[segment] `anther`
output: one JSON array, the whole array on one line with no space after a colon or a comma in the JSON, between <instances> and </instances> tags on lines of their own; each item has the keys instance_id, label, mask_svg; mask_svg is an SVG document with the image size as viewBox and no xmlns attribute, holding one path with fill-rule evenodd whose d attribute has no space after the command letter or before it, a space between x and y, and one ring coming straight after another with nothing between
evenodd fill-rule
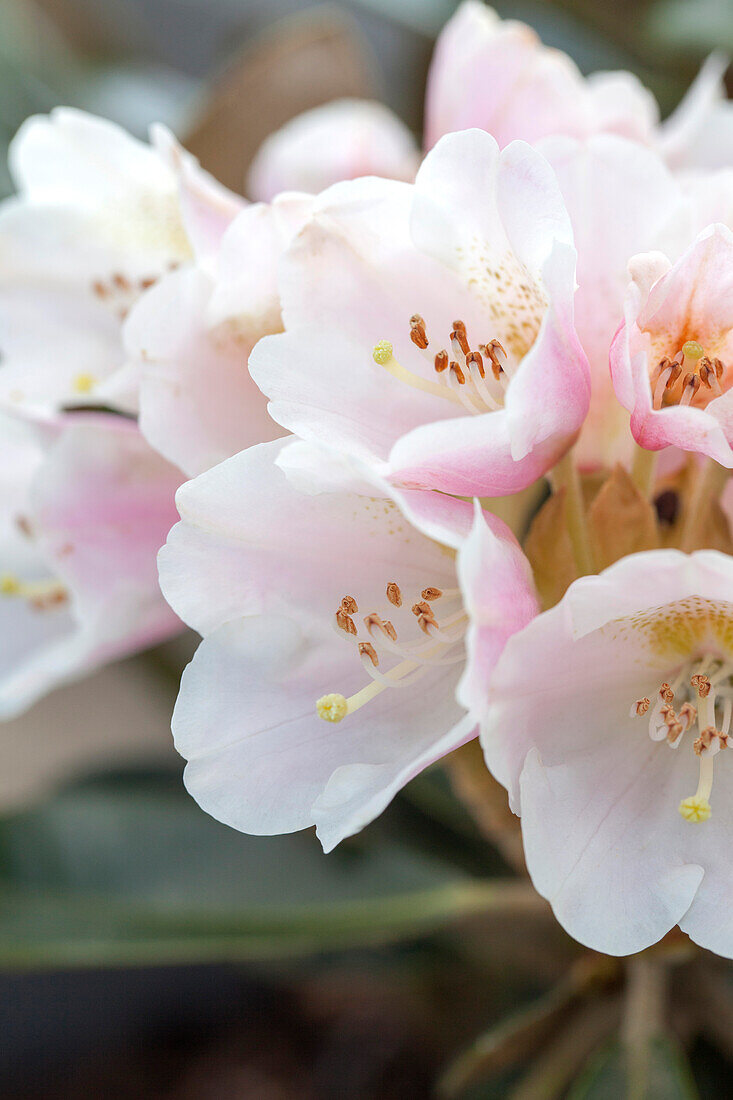
<instances>
[{"instance_id":1,"label":"anther","mask_svg":"<svg viewBox=\"0 0 733 1100\"><path fill-rule=\"evenodd\" d=\"M410 337L413 343L421 350L425 350L428 346L428 339L424 327L420 324L415 324L411 326Z\"/></svg>"},{"instance_id":2,"label":"anther","mask_svg":"<svg viewBox=\"0 0 733 1100\"><path fill-rule=\"evenodd\" d=\"M470 346L468 342L465 326L454 328L450 335L451 342L455 341L463 354L466 356L470 353Z\"/></svg>"},{"instance_id":3,"label":"anther","mask_svg":"<svg viewBox=\"0 0 733 1100\"><path fill-rule=\"evenodd\" d=\"M684 728L689 729L695 721L697 716L697 708L692 704L686 701L680 709L678 717L680 721L684 723Z\"/></svg>"},{"instance_id":4,"label":"anther","mask_svg":"<svg viewBox=\"0 0 733 1100\"><path fill-rule=\"evenodd\" d=\"M427 601L433 601L438 599L443 595L442 590L436 587L429 587L422 590L421 595L422 600Z\"/></svg>"},{"instance_id":5,"label":"anther","mask_svg":"<svg viewBox=\"0 0 733 1100\"><path fill-rule=\"evenodd\" d=\"M465 385L465 375L462 369L457 362L451 361L449 365L451 370L455 375L457 380L460 385Z\"/></svg>"},{"instance_id":6,"label":"anther","mask_svg":"<svg viewBox=\"0 0 733 1100\"><path fill-rule=\"evenodd\" d=\"M670 362L667 360L670 372L665 385L665 389L671 389L675 384L679 378L682 372L682 369L679 363L675 362Z\"/></svg>"},{"instance_id":7,"label":"anther","mask_svg":"<svg viewBox=\"0 0 733 1100\"><path fill-rule=\"evenodd\" d=\"M472 363L476 363L480 377L483 379L485 377L485 373L482 356L479 352L471 351L466 356L466 363L469 370Z\"/></svg>"},{"instance_id":8,"label":"anther","mask_svg":"<svg viewBox=\"0 0 733 1100\"><path fill-rule=\"evenodd\" d=\"M443 350L435 355L434 365L436 372L440 373L446 370L448 366L449 360L447 351Z\"/></svg>"},{"instance_id":9,"label":"anther","mask_svg":"<svg viewBox=\"0 0 733 1100\"><path fill-rule=\"evenodd\" d=\"M359 609L356 599L352 596L346 595L341 599L341 609L348 614L351 615L358 613Z\"/></svg>"},{"instance_id":10,"label":"anther","mask_svg":"<svg viewBox=\"0 0 733 1100\"><path fill-rule=\"evenodd\" d=\"M353 635L357 635L357 629L353 619L341 608L339 608L336 613L336 620L338 627L347 633Z\"/></svg>"},{"instance_id":11,"label":"anther","mask_svg":"<svg viewBox=\"0 0 733 1100\"><path fill-rule=\"evenodd\" d=\"M631 710L631 716L643 716L649 710L650 704L650 700L647 696L633 703Z\"/></svg>"},{"instance_id":12,"label":"anther","mask_svg":"<svg viewBox=\"0 0 733 1100\"><path fill-rule=\"evenodd\" d=\"M360 642L358 645L360 656L368 658L374 667L379 666L379 661L377 653L373 645L368 642Z\"/></svg>"},{"instance_id":13,"label":"anther","mask_svg":"<svg viewBox=\"0 0 733 1100\"><path fill-rule=\"evenodd\" d=\"M693 742L693 749L696 755L700 756L705 751L709 749L714 740L718 735L717 731L713 726L708 726L700 732L699 737Z\"/></svg>"},{"instance_id":14,"label":"anther","mask_svg":"<svg viewBox=\"0 0 733 1100\"><path fill-rule=\"evenodd\" d=\"M431 617L433 616L432 608L430 606L425 600L423 600L414 604L411 609L413 614L417 616L424 615Z\"/></svg>"},{"instance_id":15,"label":"anther","mask_svg":"<svg viewBox=\"0 0 733 1100\"><path fill-rule=\"evenodd\" d=\"M674 694L668 682L664 682L660 685L659 692L659 696L665 703L670 704L674 698Z\"/></svg>"},{"instance_id":16,"label":"anther","mask_svg":"<svg viewBox=\"0 0 733 1100\"><path fill-rule=\"evenodd\" d=\"M400 588L396 582L389 582L386 587L386 594L387 598L392 605L399 608L402 604L402 596Z\"/></svg>"},{"instance_id":17,"label":"anther","mask_svg":"<svg viewBox=\"0 0 733 1100\"><path fill-rule=\"evenodd\" d=\"M695 687L700 698L707 698L710 692L711 688L709 677L704 674L696 674L691 677L690 684Z\"/></svg>"}]
</instances>

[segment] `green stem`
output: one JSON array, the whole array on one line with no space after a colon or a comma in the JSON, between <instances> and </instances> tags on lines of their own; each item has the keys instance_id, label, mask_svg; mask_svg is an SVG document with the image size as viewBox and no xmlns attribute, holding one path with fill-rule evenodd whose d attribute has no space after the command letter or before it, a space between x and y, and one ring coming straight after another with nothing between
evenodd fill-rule
<instances>
[{"instance_id":1,"label":"green stem","mask_svg":"<svg viewBox=\"0 0 733 1100\"><path fill-rule=\"evenodd\" d=\"M690 552L697 548L712 500L718 497L730 475L730 471L709 458L699 465L683 514L679 545L683 551Z\"/></svg>"},{"instance_id":2,"label":"green stem","mask_svg":"<svg viewBox=\"0 0 733 1100\"><path fill-rule=\"evenodd\" d=\"M658 452L647 450L637 445L635 451L632 465L631 476L633 481L641 493L646 499L650 499L654 485Z\"/></svg>"},{"instance_id":3,"label":"green stem","mask_svg":"<svg viewBox=\"0 0 733 1100\"><path fill-rule=\"evenodd\" d=\"M565 502L568 530L579 575L586 575L596 573L589 536L579 473L573 459L572 451L569 451L551 471L550 478L554 491L564 488L566 496Z\"/></svg>"}]
</instances>

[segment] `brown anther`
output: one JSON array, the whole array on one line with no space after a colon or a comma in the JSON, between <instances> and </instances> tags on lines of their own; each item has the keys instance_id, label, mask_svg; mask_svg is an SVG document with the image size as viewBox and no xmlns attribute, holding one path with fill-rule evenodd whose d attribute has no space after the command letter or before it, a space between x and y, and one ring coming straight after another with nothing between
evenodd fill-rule
<instances>
[{"instance_id":1,"label":"brown anther","mask_svg":"<svg viewBox=\"0 0 733 1100\"><path fill-rule=\"evenodd\" d=\"M466 365L470 368L471 363L476 363L480 376L483 380L485 373L482 356L478 351L471 351L466 356Z\"/></svg>"},{"instance_id":2,"label":"brown anther","mask_svg":"<svg viewBox=\"0 0 733 1100\"><path fill-rule=\"evenodd\" d=\"M341 601L340 608L346 613L350 615L356 614L359 610L357 602L353 596L345 595Z\"/></svg>"},{"instance_id":3,"label":"brown anther","mask_svg":"<svg viewBox=\"0 0 733 1100\"><path fill-rule=\"evenodd\" d=\"M466 331L466 324L461 320L459 319L452 322L452 328L457 331L460 330Z\"/></svg>"},{"instance_id":4,"label":"brown anther","mask_svg":"<svg viewBox=\"0 0 733 1100\"><path fill-rule=\"evenodd\" d=\"M674 693L667 682L663 682L660 686L659 691L659 696L664 702L668 704L672 702L674 698Z\"/></svg>"},{"instance_id":5,"label":"brown anther","mask_svg":"<svg viewBox=\"0 0 733 1100\"><path fill-rule=\"evenodd\" d=\"M411 327L410 336L412 341L419 349L423 350L428 347L428 341L426 333L422 325L417 324Z\"/></svg>"},{"instance_id":6,"label":"brown anther","mask_svg":"<svg viewBox=\"0 0 733 1100\"><path fill-rule=\"evenodd\" d=\"M18 530L26 537L33 537L33 529L30 521L26 516L18 515L15 519L15 523Z\"/></svg>"},{"instance_id":7,"label":"brown anther","mask_svg":"<svg viewBox=\"0 0 733 1100\"><path fill-rule=\"evenodd\" d=\"M399 608L402 604L402 596L400 588L396 582L389 582L386 587L386 594L387 598L392 605Z\"/></svg>"},{"instance_id":8,"label":"brown anther","mask_svg":"<svg viewBox=\"0 0 733 1100\"><path fill-rule=\"evenodd\" d=\"M387 620L382 620L380 624L382 631L393 641L397 642L397 633L391 621Z\"/></svg>"},{"instance_id":9,"label":"brown anther","mask_svg":"<svg viewBox=\"0 0 733 1100\"><path fill-rule=\"evenodd\" d=\"M646 714L649 709L650 705L650 700L648 696L636 701L636 716L642 716Z\"/></svg>"},{"instance_id":10,"label":"brown anther","mask_svg":"<svg viewBox=\"0 0 733 1100\"><path fill-rule=\"evenodd\" d=\"M697 708L692 704L686 701L680 709L678 718L685 723L685 729L689 728L695 721L697 716Z\"/></svg>"},{"instance_id":11,"label":"brown anther","mask_svg":"<svg viewBox=\"0 0 733 1100\"><path fill-rule=\"evenodd\" d=\"M486 345L488 355L493 358L497 357L497 353L499 353L505 358L507 358L507 353L500 341L493 339Z\"/></svg>"},{"instance_id":12,"label":"brown anther","mask_svg":"<svg viewBox=\"0 0 733 1100\"><path fill-rule=\"evenodd\" d=\"M438 626L434 618L424 615L420 615L417 620L420 628L426 635L430 635L430 626Z\"/></svg>"},{"instance_id":13,"label":"brown anther","mask_svg":"<svg viewBox=\"0 0 733 1100\"><path fill-rule=\"evenodd\" d=\"M458 381L461 385L465 384L465 375L462 369L457 362L451 360L450 364L450 368L455 374Z\"/></svg>"},{"instance_id":14,"label":"brown anther","mask_svg":"<svg viewBox=\"0 0 733 1100\"><path fill-rule=\"evenodd\" d=\"M112 277L112 282L115 287L120 290L125 291L131 289L131 284L125 275L120 273L115 273Z\"/></svg>"},{"instance_id":15,"label":"brown anther","mask_svg":"<svg viewBox=\"0 0 733 1100\"><path fill-rule=\"evenodd\" d=\"M714 374L712 365L710 361L707 357L703 357L698 365L698 372L702 385L708 389L712 389L712 385L711 376Z\"/></svg>"},{"instance_id":16,"label":"brown anther","mask_svg":"<svg viewBox=\"0 0 733 1100\"><path fill-rule=\"evenodd\" d=\"M357 628L352 618L340 608L336 613L336 621L339 628L343 630L348 634L355 635L357 634Z\"/></svg>"},{"instance_id":17,"label":"brown anther","mask_svg":"<svg viewBox=\"0 0 733 1100\"><path fill-rule=\"evenodd\" d=\"M712 365L716 375L717 379L720 380L724 371L724 365L720 358L715 357L712 361Z\"/></svg>"},{"instance_id":18,"label":"brown anther","mask_svg":"<svg viewBox=\"0 0 733 1100\"><path fill-rule=\"evenodd\" d=\"M681 366L676 362L672 362L670 365L670 373L665 385L665 389L671 389L676 383L682 372Z\"/></svg>"},{"instance_id":19,"label":"brown anther","mask_svg":"<svg viewBox=\"0 0 733 1100\"><path fill-rule=\"evenodd\" d=\"M448 366L449 359L447 351L443 350L435 355L434 365L436 372L440 373L446 370Z\"/></svg>"},{"instance_id":20,"label":"brown anther","mask_svg":"<svg viewBox=\"0 0 733 1100\"><path fill-rule=\"evenodd\" d=\"M491 357L492 368L492 372L496 380L499 381L503 372L503 368L496 358Z\"/></svg>"},{"instance_id":21,"label":"brown anther","mask_svg":"<svg viewBox=\"0 0 733 1100\"><path fill-rule=\"evenodd\" d=\"M34 598L29 601L32 608L37 611L44 611L64 604L68 602L68 593L63 589L57 589Z\"/></svg>"},{"instance_id":22,"label":"brown anther","mask_svg":"<svg viewBox=\"0 0 733 1100\"><path fill-rule=\"evenodd\" d=\"M363 621L367 630L371 635L373 632L372 627L382 627L382 622L381 617L375 612L373 612L364 617Z\"/></svg>"},{"instance_id":23,"label":"brown anther","mask_svg":"<svg viewBox=\"0 0 733 1100\"><path fill-rule=\"evenodd\" d=\"M701 385L701 381L698 375L694 373L687 373L683 382L683 389L691 388L693 395L696 394Z\"/></svg>"},{"instance_id":24,"label":"brown anther","mask_svg":"<svg viewBox=\"0 0 733 1100\"><path fill-rule=\"evenodd\" d=\"M710 726L702 730L699 737L693 742L693 749L696 755L701 755L703 751L709 749L712 742L713 738L718 736L718 732L714 727Z\"/></svg>"},{"instance_id":25,"label":"brown anther","mask_svg":"<svg viewBox=\"0 0 733 1100\"><path fill-rule=\"evenodd\" d=\"M454 328L450 335L451 341L456 340L463 354L467 356L470 351L470 346L468 342L465 326L458 328Z\"/></svg>"},{"instance_id":26,"label":"brown anther","mask_svg":"<svg viewBox=\"0 0 733 1100\"><path fill-rule=\"evenodd\" d=\"M414 604L411 609L413 614L417 616L424 615L434 618L432 609L429 604L424 600Z\"/></svg>"},{"instance_id":27,"label":"brown anther","mask_svg":"<svg viewBox=\"0 0 733 1100\"><path fill-rule=\"evenodd\" d=\"M436 587L428 587L422 590L421 595L422 600L427 601L433 601L438 599L443 595L442 590Z\"/></svg>"},{"instance_id":28,"label":"brown anther","mask_svg":"<svg viewBox=\"0 0 733 1100\"><path fill-rule=\"evenodd\" d=\"M671 706L666 706L662 708L663 720L668 727L675 724L678 720L678 717Z\"/></svg>"},{"instance_id":29,"label":"brown anther","mask_svg":"<svg viewBox=\"0 0 733 1100\"><path fill-rule=\"evenodd\" d=\"M157 278L153 276L149 277L142 278L139 282L140 289L145 290L150 289L157 282Z\"/></svg>"},{"instance_id":30,"label":"brown anther","mask_svg":"<svg viewBox=\"0 0 733 1100\"><path fill-rule=\"evenodd\" d=\"M367 657L371 660L373 666L377 667L379 663L378 655L373 645L367 642L359 642L358 647L360 656Z\"/></svg>"},{"instance_id":31,"label":"brown anther","mask_svg":"<svg viewBox=\"0 0 733 1100\"><path fill-rule=\"evenodd\" d=\"M705 698L709 695L711 688L710 680L707 675L701 674L696 674L692 676L690 681L691 685L697 689L698 696L701 698Z\"/></svg>"},{"instance_id":32,"label":"brown anther","mask_svg":"<svg viewBox=\"0 0 733 1100\"><path fill-rule=\"evenodd\" d=\"M728 735L725 734L721 731L716 731L716 735L719 741L719 746L721 750L729 747Z\"/></svg>"},{"instance_id":33,"label":"brown anther","mask_svg":"<svg viewBox=\"0 0 733 1100\"><path fill-rule=\"evenodd\" d=\"M100 298L104 298L108 296L109 292L108 287L100 280L95 280L92 284L93 293Z\"/></svg>"},{"instance_id":34,"label":"brown anther","mask_svg":"<svg viewBox=\"0 0 733 1100\"><path fill-rule=\"evenodd\" d=\"M675 743L682 734L683 732L683 726L678 722L667 725L667 741L671 744Z\"/></svg>"},{"instance_id":35,"label":"brown anther","mask_svg":"<svg viewBox=\"0 0 733 1100\"><path fill-rule=\"evenodd\" d=\"M409 322L411 327L419 325L424 328L425 324L424 318L420 314L414 313L410 318Z\"/></svg>"}]
</instances>

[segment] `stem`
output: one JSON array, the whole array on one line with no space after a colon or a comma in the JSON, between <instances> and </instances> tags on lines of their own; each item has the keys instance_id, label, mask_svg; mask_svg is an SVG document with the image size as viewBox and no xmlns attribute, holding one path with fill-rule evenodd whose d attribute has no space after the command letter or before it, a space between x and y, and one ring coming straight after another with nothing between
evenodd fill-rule
<instances>
[{"instance_id":1,"label":"stem","mask_svg":"<svg viewBox=\"0 0 733 1100\"><path fill-rule=\"evenodd\" d=\"M641 954L631 959L628 964L626 1002L622 1033L627 1069L627 1095L630 1100L641 1100L648 1093L650 1046L651 1041L663 1031L666 994L666 971L659 961L646 954Z\"/></svg>"},{"instance_id":2,"label":"stem","mask_svg":"<svg viewBox=\"0 0 733 1100\"><path fill-rule=\"evenodd\" d=\"M699 465L683 515L680 538L680 548L687 553L697 548L702 528L707 518L711 501L718 496L730 475L730 471L709 458Z\"/></svg>"},{"instance_id":3,"label":"stem","mask_svg":"<svg viewBox=\"0 0 733 1100\"><path fill-rule=\"evenodd\" d=\"M655 480L658 452L645 449L637 445L635 451L632 465L631 476L633 481L643 496L647 499L651 497Z\"/></svg>"},{"instance_id":4,"label":"stem","mask_svg":"<svg viewBox=\"0 0 733 1100\"><path fill-rule=\"evenodd\" d=\"M562 487L566 490L565 504L568 530L573 549L579 575L586 575L596 573L589 537L581 484L578 470L574 462L571 450L556 464L550 475L554 491Z\"/></svg>"}]
</instances>

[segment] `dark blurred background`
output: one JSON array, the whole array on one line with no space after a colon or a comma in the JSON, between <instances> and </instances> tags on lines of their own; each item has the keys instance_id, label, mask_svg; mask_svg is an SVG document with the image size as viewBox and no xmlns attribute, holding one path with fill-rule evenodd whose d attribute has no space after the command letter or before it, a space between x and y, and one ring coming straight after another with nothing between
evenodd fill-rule
<instances>
[{"instance_id":1,"label":"dark blurred background","mask_svg":"<svg viewBox=\"0 0 733 1100\"><path fill-rule=\"evenodd\" d=\"M312 835L267 840L240 836L204 816L181 789L181 766L170 744L169 719L180 669L192 647L190 640L129 660L56 694L4 728L0 797L0 1096L73 1100L78 1097L287 1100L428 1097L445 1060L503 1015L560 979L579 952L536 905L507 919L491 913L490 878L510 871L485 843L439 771L418 778L380 821L325 859ZM24 117L64 102L112 118L142 137L150 121L163 120L227 184L241 190L248 163L266 134L305 108L346 95L383 99L420 133L425 76L435 35L457 5L449 0L348 0L319 6L294 0L0 0L0 196L12 190L4 165L7 144ZM584 71L622 67L635 71L655 92L665 114L676 104L710 48L733 49L733 10L728 0L527 0L496 5L500 13L532 23L546 43L566 49ZM729 1070L721 1055L697 1038L691 1056L703 1095L724 1095ZM535 1047L531 1031L504 1073L469 1095L504 1097Z\"/></svg>"}]
</instances>

